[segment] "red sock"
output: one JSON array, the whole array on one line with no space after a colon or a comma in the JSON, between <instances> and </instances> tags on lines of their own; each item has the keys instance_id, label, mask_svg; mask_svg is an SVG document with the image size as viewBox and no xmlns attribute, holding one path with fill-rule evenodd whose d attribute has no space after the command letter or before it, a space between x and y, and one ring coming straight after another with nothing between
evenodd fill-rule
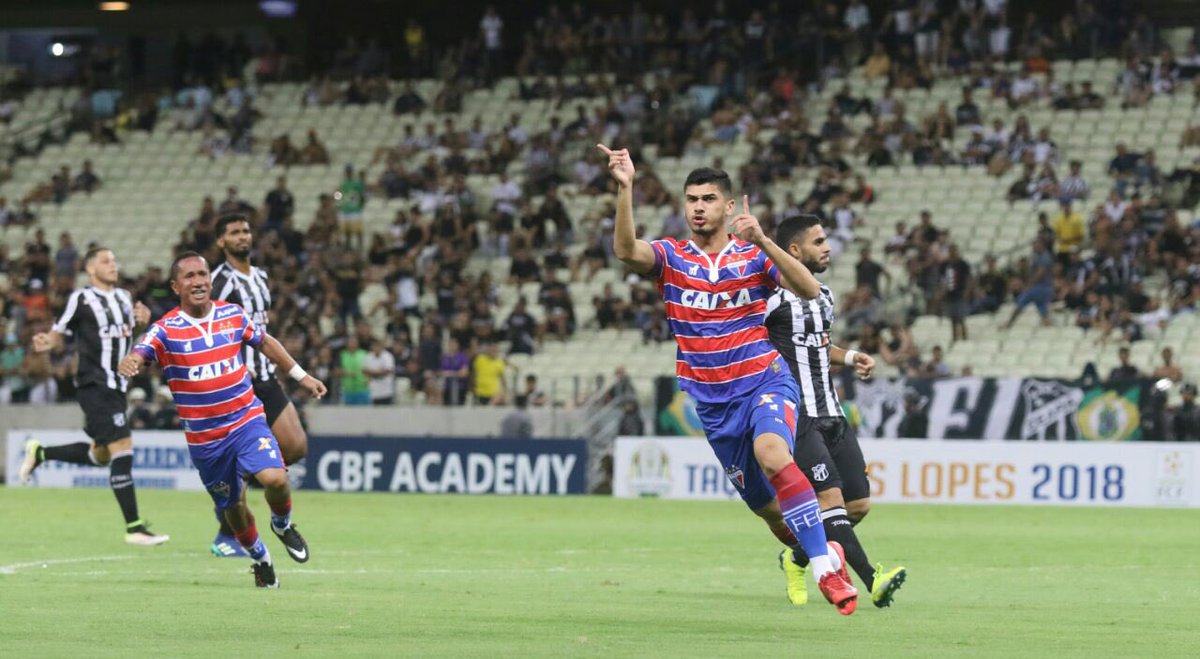
<instances>
[{"instance_id":1,"label":"red sock","mask_svg":"<svg viewBox=\"0 0 1200 659\"><path fill-rule=\"evenodd\" d=\"M828 569L827 549L827 540L820 516L820 512L815 491L807 478L793 461L769 480L775 489L781 512L787 528L791 530L806 554L813 562L815 570L814 574L819 575Z\"/></svg>"},{"instance_id":2,"label":"red sock","mask_svg":"<svg viewBox=\"0 0 1200 659\"><path fill-rule=\"evenodd\" d=\"M283 517L290 514L292 507L292 501L290 496L284 503L276 503L268 501L268 503L273 515L279 517Z\"/></svg>"},{"instance_id":3,"label":"red sock","mask_svg":"<svg viewBox=\"0 0 1200 659\"><path fill-rule=\"evenodd\" d=\"M793 461L770 478L770 483L776 491L777 498L782 508L786 510L799 503L811 501L816 499L816 495L808 479Z\"/></svg>"},{"instance_id":4,"label":"red sock","mask_svg":"<svg viewBox=\"0 0 1200 659\"><path fill-rule=\"evenodd\" d=\"M248 549L254 546L257 542L259 538L259 535L255 525L252 523L244 529L235 532L235 536L239 542L243 547Z\"/></svg>"}]
</instances>

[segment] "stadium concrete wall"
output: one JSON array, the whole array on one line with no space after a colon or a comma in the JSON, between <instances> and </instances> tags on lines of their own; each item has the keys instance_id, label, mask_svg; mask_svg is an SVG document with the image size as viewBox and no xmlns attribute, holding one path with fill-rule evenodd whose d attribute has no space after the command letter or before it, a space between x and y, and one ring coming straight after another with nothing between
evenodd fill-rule
<instances>
[{"instance_id":1,"label":"stadium concrete wall","mask_svg":"<svg viewBox=\"0 0 1200 659\"><path fill-rule=\"evenodd\" d=\"M1046 443L1042 442L894 440L861 440L870 476L872 500L879 502L914 503L1004 504L1169 507L1200 507L1200 445L1171 443L1131 442L1096 443L1088 442ZM677 437L622 437L617 440L614 457L613 493L620 497L656 496L685 499L736 500L740 497L704 439Z\"/></svg>"},{"instance_id":2,"label":"stadium concrete wall","mask_svg":"<svg viewBox=\"0 0 1200 659\"><path fill-rule=\"evenodd\" d=\"M420 436L495 437L499 435L501 421L514 408L470 407L355 407L322 405L306 408L309 434L351 436ZM4 437L14 430L47 430L83 428L83 414L75 403L46 406L16 405L0 406L0 437ZM537 438L570 437L583 419L580 412L555 408L528 409L533 425L533 436ZM0 468L7 464L6 442L0 442ZM135 433L135 444L139 443L143 430ZM0 480L7 478L7 473L0 471ZM177 435L180 447L183 441L181 435Z\"/></svg>"}]
</instances>

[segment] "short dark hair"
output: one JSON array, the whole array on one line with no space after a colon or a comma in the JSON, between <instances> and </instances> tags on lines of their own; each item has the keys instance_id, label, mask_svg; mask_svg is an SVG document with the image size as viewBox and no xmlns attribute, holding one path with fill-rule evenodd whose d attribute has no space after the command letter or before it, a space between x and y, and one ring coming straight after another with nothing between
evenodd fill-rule
<instances>
[{"instance_id":1,"label":"short dark hair","mask_svg":"<svg viewBox=\"0 0 1200 659\"><path fill-rule=\"evenodd\" d=\"M227 228L230 224L242 222L250 224L248 217L241 213L229 213L218 218L215 227L215 237L219 238L223 236Z\"/></svg>"},{"instance_id":2,"label":"short dark hair","mask_svg":"<svg viewBox=\"0 0 1200 659\"><path fill-rule=\"evenodd\" d=\"M718 169L705 167L696 169L690 172L684 183L684 188L696 185L715 184L726 197L732 198L732 184L729 176L725 171Z\"/></svg>"},{"instance_id":3,"label":"short dark hair","mask_svg":"<svg viewBox=\"0 0 1200 659\"><path fill-rule=\"evenodd\" d=\"M821 224L820 218L814 215L806 214L802 215L794 215L782 220L776 230L775 242L786 250L789 244L795 241L813 227Z\"/></svg>"},{"instance_id":4,"label":"short dark hair","mask_svg":"<svg viewBox=\"0 0 1200 659\"><path fill-rule=\"evenodd\" d=\"M189 250L181 253L175 257L171 264L169 272L169 279L173 281L179 273L179 264L183 261L192 258L198 258L205 260L203 255L198 252Z\"/></svg>"},{"instance_id":5,"label":"short dark hair","mask_svg":"<svg viewBox=\"0 0 1200 659\"><path fill-rule=\"evenodd\" d=\"M92 245L86 252L84 258L84 266L85 268L97 257L100 252L107 251L111 251L109 248L101 245Z\"/></svg>"}]
</instances>

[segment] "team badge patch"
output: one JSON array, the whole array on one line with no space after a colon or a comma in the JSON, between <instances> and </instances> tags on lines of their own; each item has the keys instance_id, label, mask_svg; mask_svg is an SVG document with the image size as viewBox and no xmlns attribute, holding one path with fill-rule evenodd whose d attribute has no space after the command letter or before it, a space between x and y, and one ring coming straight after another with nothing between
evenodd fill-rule
<instances>
[{"instance_id":1,"label":"team badge patch","mask_svg":"<svg viewBox=\"0 0 1200 659\"><path fill-rule=\"evenodd\" d=\"M823 463L819 463L813 467L813 478L815 481L822 482L826 480L829 476L828 467Z\"/></svg>"},{"instance_id":2,"label":"team badge patch","mask_svg":"<svg viewBox=\"0 0 1200 659\"><path fill-rule=\"evenodd\" d=\"M230 485L222 480L210 485L209 489L213 492L223 497L228 497L230 493Z\"/></svg>"},{"instance_id":3,"label":"team badge patch","mask_svg":"<svg viewBox=\"0 0 1200 659\"><path fill-rule=\"evenodd\" d=\"M744 490L744 474L741 468L733 466L726 469L726 474L731 483L739 490Z\"/></svg>"},{"instance_id":4,"label":"team badge patch","mask_svg":"<svg viewBox=\"0 0 1200 659\"><path fill-rule=\"evenodd\" d=\"M114 426L122 426L126 425L126 417L124 413L117 413L112 416Z\"/></svg>"}]
</instances>

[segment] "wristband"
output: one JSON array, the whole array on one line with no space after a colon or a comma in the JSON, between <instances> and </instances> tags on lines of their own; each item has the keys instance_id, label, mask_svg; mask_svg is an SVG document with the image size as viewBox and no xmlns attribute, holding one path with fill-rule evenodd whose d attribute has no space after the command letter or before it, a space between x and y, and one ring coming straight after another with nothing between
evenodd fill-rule
<instances>
[{"instance_id":1,"label":"wristband","mask_svg":"<svg viewBox=\"0 0 1200 659\"><path fill-rule=\"evenodd\" d=\"M855 366L855 359L858 354L861 354L856 350L847 350L845 353L843 363L844 361L845 366L851 367Z\"/></svg>"},{"instance_id":2,"label":"wristband","mask_svg":"<svg viewBox=\"0 0 1200 659\"><path fill-rule=\"evenodd\" d=\"M303 380L308 375L304 369L297 362L289 371L289 376L298 382Z\"/></svg>"}]
</instances>

